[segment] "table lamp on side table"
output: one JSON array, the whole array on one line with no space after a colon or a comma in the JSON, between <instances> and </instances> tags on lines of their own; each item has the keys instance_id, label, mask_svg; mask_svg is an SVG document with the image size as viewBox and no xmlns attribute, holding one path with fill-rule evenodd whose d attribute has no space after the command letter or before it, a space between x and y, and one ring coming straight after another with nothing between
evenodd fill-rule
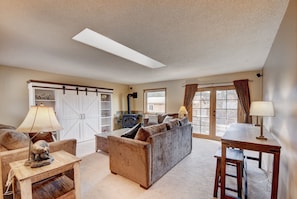
<instances>
[{"instance_id":1,"label":"table lamp on side table","mask_svg":"<svg viewBox=\"0 0 297 199\"><path fill-rule=\"evenodd\" d=\"M29 148L28 159L25 163L26 166L37 167L43 166L51 163L49 152L49 150L47 142L42 140L42 141L38 143L36 141L37 146L33 146L38 148L39 152L32 152L32 141L39 133L46 132L51 132L63 129L62 128L57 119L54 111L52 107L47 107L43 105L39 106L32 106L30 109L21 125L15 130L23 133L35 133L35 135L30 138L29 144ZM44 161L44 163L40 162Z\"/></svg>"},{"instance_id":2,"label":"table lamp on side table","mask_svg":"<svg viewBox=\"0 0 297 199\"><path fill-rule=\"evenodd\" d=\"M262 117L261 118L260 127L260 136L256 137L258 139L267 140L267 139L263 134L263 117L266 116L274 116L274 110L273 103L269 101L253 101L251 104L250 111L250 115L253 116L257 116L257 124L258 122L258 116Z\"/></svg>"},{"instance_id":3,"label":"table lamp on side table","mask_svg":"<svg viewBox=\"0 0 297 199\"><path fill-rule=\"evenodd\" d=\"M188 115L188 111L187 111L185 106L181 106L178 112L178 117L181 118L186 117Z\"/></svg>"}]
</instances>

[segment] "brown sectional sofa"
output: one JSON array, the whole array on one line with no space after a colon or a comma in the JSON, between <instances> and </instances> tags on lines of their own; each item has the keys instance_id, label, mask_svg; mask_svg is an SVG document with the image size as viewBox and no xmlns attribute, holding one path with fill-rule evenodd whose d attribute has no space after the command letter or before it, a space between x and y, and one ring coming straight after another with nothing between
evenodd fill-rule
<instances>
[{"instance_id":1,"label":"brown sectional sofa","mask_svg":"<svg viewBox=\"0 0 297 199\"><path fill-rule=\"evenodd\" d=\"M145 141L135 139L131 139L117 136L108 136L109 148L110 168L111 172L125 177L139 184L146 189L159 179L179 162L189 154L191 153L192 147L192 125L188 122L178 126L172 125L167 125L168 130L157 133L156 131L150 134ZM156 124L152 126L140 128L137 133L144 129L148 131ZM157 124L161 126L165 124Z\"/></svg>"},{"instance_id":2,"label":"brown sectional sofa","mask_svg":"<svg viewBox=\"0 0 297 199\"><path fill-rule=\"evenodd\" d=\"M11 162L28 158L28 142L26 142L26 139L22 133L16 133L13 128L5 129L9 127L3 127L5 126L0 124L0 177L1 177L0 184L0 199L3 199L3 194L5 191L5 186L8 176L10 169L9 163ZM70 140L65 140L53 142L49 143L50 148L50 152L54 152L56 151L63 150L76 156L76 147L77 143L76 139L68 139ZM74 172L70 171L65 174L73 180L73 173ZM26 143L18 143L18 140ZM1 139L5 139L5 143L4 143ZM9 142L9 147L7 146ZM33 194L33 198L34 196L36 194ZM15 149L11 148L15 147Z\"/></svg>"}]
</instances>

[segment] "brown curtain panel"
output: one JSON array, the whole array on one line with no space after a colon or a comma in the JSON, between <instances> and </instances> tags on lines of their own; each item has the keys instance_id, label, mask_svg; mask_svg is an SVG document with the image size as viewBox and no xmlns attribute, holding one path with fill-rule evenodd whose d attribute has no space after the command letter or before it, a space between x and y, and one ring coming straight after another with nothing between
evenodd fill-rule
<instances>
[{"instance_id":1,"label":"brown curtain panel","mask_svg":"<svg viewBox=\"0 0 297 199\"><path fill-rule=\"evenodd\" d=\"M250 103L251 105L250 99L250 95L248 81L247 79L243 80L236 80L233 82L237 93L240 104L244 112L244 121L238 121L241 122L248 123L252 123L252 119L250 115L249 117Z\"/></svg>"},{"instance_id":2,"label":"brown curtain panel","mask_svg":"<svg viewBox=\"0 0 297 199\"><path fill-rule=\"evenodd\" d=\"M192 102L194 97L197 90L198 84L189 84L185 86L184 104L184 105L186 108L188 112L188 117L189 121L192 121Z\"/></svg>"}]
</instances>

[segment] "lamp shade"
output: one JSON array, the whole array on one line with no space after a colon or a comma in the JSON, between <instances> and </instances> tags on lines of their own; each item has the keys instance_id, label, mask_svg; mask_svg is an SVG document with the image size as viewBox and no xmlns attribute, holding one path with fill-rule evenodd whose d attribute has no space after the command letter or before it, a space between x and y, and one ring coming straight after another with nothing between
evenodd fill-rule
<instances>
[{"instance_id":1,"label":"lamp shade","mask_svg":"<svg viewBox=\"0 0 297 199\"><path fill-rule=\"evenodd\" d=\"M253 116L274 116L274 110L273 103L269 101L255 101L251 103L250 111L250 115Z\"/></svg>"},{"instance_id":2,"label":"lamp shade","mask_svg":"<svg viewBox=\"0 0 297 199\"><path fill-rule=\"evenodd\" d=\"M186 106L181 106L178 112L179 118L181 118L187 115L188 113L185 107Z\"/></svg>"},{"instance_id":3,"label":"lamp shade","mask_svg":"<svg viewBox=\"0 0 297 199\"><path fill-rule=\"evenodd\" d=\"M24 120L21 124L15 131L27 133L36 132L48 132L60 130L62 129L57 119L54 111L52 107L48 107L44 106L40 105L42 106L32 106L29 111Z\"/></svg>"}]
</instances>

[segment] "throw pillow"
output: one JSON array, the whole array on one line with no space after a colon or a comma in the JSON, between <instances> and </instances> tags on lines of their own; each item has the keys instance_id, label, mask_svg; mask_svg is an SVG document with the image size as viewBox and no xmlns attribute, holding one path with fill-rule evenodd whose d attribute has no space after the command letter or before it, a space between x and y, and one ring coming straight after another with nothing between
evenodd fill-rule
<instances>
[{"instance_id":1,"label":"throw pillow","mask_svg":"<svg viewBox=\"0 0 297 199\"><path fill-rule=\"evenodd\" d=\"M163 123L167 123L170 122L171 118L172 119L174 118L172 116L168 116L168 115L164 118Z\"/></svg>"},{"instance_id":2,"label":"throw pillow","mask_svg":"<svg viewBox=\"0 0 297 199\"><path fill-rule=\"evenodd\" d=\"M185 118L180 119L180 123L182 127L183 126L189 123L189 121L187 117L183 117Z\"/></svg>"},{"instance_id":3,"label":"throw pillow","mask_svg":"<svg viewBox=\"0 0 297 199\"><path fill-rule=\"evenodd\" d=\"M152 124L157 124L158 122L158 116L156 115L149 115L148 118L149 119L148 122Z\"/></svg>"},{"instance_id":4,"label":"throw pillow","mask_svg":"<svg viewBox=\"0 0 297 199\"><path fill-rule=\"evenodd\" d=\"M141 123L139 123L137 124L126 132L125 134L121 135L121 137L124 137L134 139L135 136L141 126Z\"/></svg>"},{"instance_id":5,"label":"throw pillow","mask_svg":"<svg viewBox=\"0 0 297 199\"><path fill-rule=\"evenodd\" d=\"M162 114L158 115L158 123L162 123L167 115L168 114Z\"/></svg>"},{"instance_id":6,"label":"throw pillow","mask_svg":"<svg viewBox=\"0 0 297 199\"><path fill-rule=\"evenodd\" d=\"M167 128L165 123L161 123L163 124L154 125L146 127L141 127L138 131L134 139L140 140L143 141L147 141L148 137L155 134L162 132L167 131Z\"/></svg>"},{"instance_id":7,"label":"throw pillow","mask_svg":"<svg viewBox=\"0 0 297 199\"><path fill-rule=\"evenodd\" d=\"M37 135L34 133L29 133L29 137L31 138L34 137L32 140L33 144L34 143L40 140L45 140L47 142L52 142L54 141L53 136L51 132L43 132L45 133L40 133Z\"/></svg>"},{"instance_id":8,"label":"throw pillow","mask_svg":"<svg viewBox=\"0 0 297 199\"><path fill-rule=\"evenodd\" d=\"M0 132L0 144L9 150L11 150L26 147L29 145L29 141L30 141L29 137L23 133L16 132L15 130L11 129L1 129Z\"/></svg>"},{"instance_id":9,"label":"throw pillow","mask_svg":"<svg viewBox=\"0 0 297 199\"><path fill-rule=\"evenodd\" d=\"M143 128L145 127L141 127L141 129L140 127L136 134L134 139L142 141L146 141L147 139L150 135L150 133Z\"/></svg>"}]
</instances>

